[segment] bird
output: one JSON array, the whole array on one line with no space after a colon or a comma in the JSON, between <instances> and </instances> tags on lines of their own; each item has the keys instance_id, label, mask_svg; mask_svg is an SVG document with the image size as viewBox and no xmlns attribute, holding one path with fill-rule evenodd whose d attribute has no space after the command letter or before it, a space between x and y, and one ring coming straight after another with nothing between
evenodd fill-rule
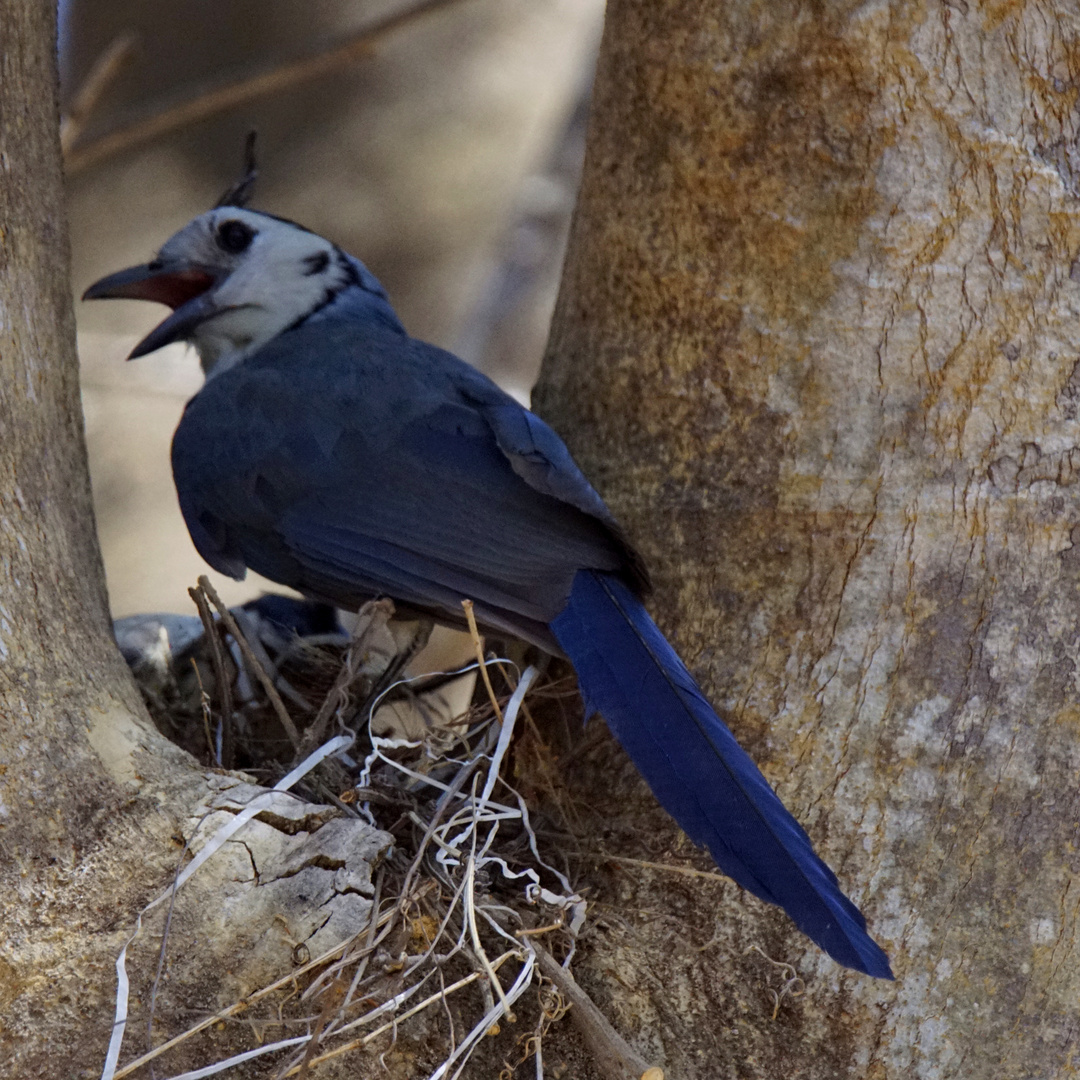
<instances>
[{"instance_id":1,"label":"bird","mask_svg":"<svg viewBox=\"0 0 1080 1080\"><path fill-rule=\"evenodd\" d=\"M865 918L711 704L644 607L650 577L629 539L552 428L465 360L408 335L380 282L363 263L329 240L287 219L246 207L246 198L224 199L168 238L152 261L103 277L82 298L155 300L174 310L132 349L130 360L180 340L195 347L206 379L187 404L172 441L171 460L180 507L195 547L213 569L238 579L249 569L312 598L352 610L376 596L443 622L460 623L463 600L471 600L480 625L568 659L577 675L587 717L599 712L669 815L741 887L784 910L799 929L839 964L881 979L893 978L887 955L868 933Z\"/></svg>"}]
</instances>

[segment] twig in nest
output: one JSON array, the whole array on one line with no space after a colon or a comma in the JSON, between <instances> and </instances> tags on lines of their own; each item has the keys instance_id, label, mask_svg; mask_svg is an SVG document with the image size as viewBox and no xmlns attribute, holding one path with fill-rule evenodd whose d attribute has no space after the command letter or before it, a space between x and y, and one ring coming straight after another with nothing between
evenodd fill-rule
<instances>
[{"instance_id":1,"label":"twig in nest","mask_svg":"<svg viewBox=\"0 0 1080 1080\"><path fill-rule=\"evenodd\" d=\"M359 618L367 617L367 623L359 633L355 635L349 645L345 658L335 682L327 693L317 715L307 729L297 749L296 760L301 760L322 741L330 720L336 711L344 705L349 687L356 679L370 641L378 630L384 629L389 619L394 613L394 604L388 600L366 602L357 614Z\"/></svg>"},{"instance_id":2,"label":"twig in nest","mask_svg":"<svg viewBox=\"0 0 1080 1080\"><path fill-rule=\"evenodd\" d=\"M207 577L203 575L198 580L199 587L216 607L224 624L236 642L252 670L262 685L293 747L298 747L300 743L300 736L295 724L288 712L271 678L257 658L231 613L218 595ZM195 591L188 590L194 598Z\"/></svg>"},{"instance_id":3,"label":"twig in nest","mask_svg":"<svg viewBox=\"0 0 1080 1080\"><path fill-rule=\"evenodd\" d=\"M208 748L214 755L219 767L231 768L233 763L233 741L232 737L233 709L231 682L226 669L216 624L210 611L203 583L209 584L204 577L200 579L200 588L189 588L188 591L197 608L210 649L211 658L221 698L222 716L222 736L220 753L214 744Z\"/></svg>"},{"instance_id":4,"label":"twig in nest","mask_svg":"<svg viewBox=\"0 0 1080 1080\"><path fill-rule=\"evenodd\" d=\"M474 851L468 858L465 871L466 877L466 886L464 896L464 909L474 952L488 977L488 983L497 993L503 1014L511 1024L516 1019L501 983L492 967L481 942L476 918L475 895L475 832L473 838Z\"/></svg>"},{"instance_id":5,"label":"twig in nest","mask_svg":"<svg viewBox=\"0 0 1080 1080\"><path fill-rule=\"evenodd\" d=\"M730 879L720 874L683 865L662 863L585 849L580 849L575 851L566 851L568 855L580 858L589 858L680 875L715 881L729 886Z\"/></svg>"},{"instance_id":6,"label":"twig in nest","mask_svg":"<svg viewBox=\"0 0 1080 1080\"><path fill-rule=\"evenodd\" d=\"M365 1035L321 1054L311 1060L309 1064L316 1065L341 1056L348 1052L371 1042L380 1035L398 1026L405 1020L436 1003L443 1001L451 994L470 984L486 978L485 972L477 970L425 999L415 1006ZM508 959L518 959L518 954L511 950L506 952L491 962L492 970L497 971ZM354 1028L367 1018L362 1017L337 1030L340 1033ZM287 1077L297 1075L298 1066L291 1069L285 1074Z\"/></svg>"},{"instance_id":7,"label":"twig in nest","mask_svg":"<svg viewBox=\"0 0 1080 1080\"><path fill-rule=\"evenodd\" d=\"M371 914L364 943L362 947L362 956L357 965L357 969L345 995L339 1011L343 1014L350 1003L366 971L371 956L374 951L376 930L378 926L382 892L386 874L385 866L381 866L375 884L374 894L371 904Z\"/></svg>"},{"instance_id":8,"label":"twig in nest","mask_svg":"<svg viewBox=\"0 0 1080 1080\"><path fill-rule=\"evenodd\" d=\"M259 71L245 78L197 92L189 99L144 116L81 146L74 146L65 157L65 167L69 176L126 150L263 97L291 88L346 67L368 52L382 37L417 18L458 0L421 0L414 6L392 14L328 49Z\"/></svg>"},{"instance_id":9,"label":"twig in nest","mask_svg":"<svg viewBox=\"0 0 1080 1080\"><path fill-rule=\"evenodd\" d=\"M570 971L562 967L539 942L533 941L531 945L541 973L553 983L565 999L573 1005L570 1015L593 1052L596 1063L610 1080L638 1080L647 1074L657 1080L663 1080L663 1073L640 1057L619 1034L577 983Z\"/></svg>"},{"instance_id":10,"label":"twig in nest","mask_svg":"<svg viewBox=\"0 0 1080 1080\"><path fill-rule=\"evenodd\" d=\"M487 671L487 665L484 658L482 642L473 610L474 606L471 600L466 599L461 602L463 607L474 646L480 672L500 725L503 725L503 715Z\"/></svg>"},{"instance_id":11,"label":"twig in nest","mask_svg":"<svg viewBox=\"0 0 1080 1080\"><path fill-rule=\"evenodd\" d=\"M177 876L174 880L174 885L165 918L164 926L162 932L157 967L151 989L147 1020L147 1044L149 1050L153 1048L155 1014L157 997L164 970L167 953L167 949L177 895L176 883L178 879L179 869L182 865L190 847L190 837L185 843L180 856Z\"/></svg>"},{"instance_id":12,"label":"twig in nest","mask_svg":"<svg viewBox=\"0 0 1080 1080\"><path fill-rule=\"evenodd\" d=\"M129 32L117 37L99 56L73 98L69 107L60 124L60 139L62 154L67 156L84 129L94 110L109 86L134 55L137 36Z\"/></svg>"},{"instance_id":13,"label":"twig in nest","mask_svg":"<svg viewBox=\"0 0 1080 1080\"><path fill-rule=\"evenodd\" d=\"M211 700L202 683L201 671L195 658L191 657L190 662L199 688L200 702L200 709L203 722L204 735L208 752L213 753L214 742L211 731Z\"/></svg>"},{"instance_id":14,"label":"twig in nest","mask_svg":"<svg viewBox=\"0 0 1080 1080\"><path fill-rule=\"evenodd\" d=\"M308 1075L310 1064L320 1045L323 1033L328 1023L344 1002L348 986L343 978L337 977L325 991L325 999L296 1074L302 1079ZM371 924L374 925L374 917Z\"/></svg>"}]
</instances>

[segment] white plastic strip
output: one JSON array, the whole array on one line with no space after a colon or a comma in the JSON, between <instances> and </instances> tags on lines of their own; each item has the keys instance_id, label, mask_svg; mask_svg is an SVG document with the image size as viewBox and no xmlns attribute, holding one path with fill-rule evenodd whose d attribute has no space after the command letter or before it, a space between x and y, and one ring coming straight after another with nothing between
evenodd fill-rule
<instances>
[{"instance_id":1,"label":"white plastic strip","mask_svg":"<svg viewBox=\"0 0 1080 1080\"><path fill-rule=\"evenodd\" d=\"M212 1064L203 1068L178 1074L169 1080L202 1080L207 1077L219 1074L235 1066L263 1055L283 1049L308 1043L312 1036L307 1035L284 1040L253 1049Z\"/></svg>"},{"instance_id":2,"label":"white plastic strip","mask_svg":"<svg viewBox=\"0 0 1080 1080\"><path fill-rule=\"evenodd\" d=\"M497 781L502 762L511 740L516 719L525 695L538 674L538 670L530 664L524 671L506 707L504 718L483 791L480 799L481 803L486 803L490 798Z\"/></svg>"},{"instance_id":3,"label":"white plastic strip","mask_svg":"<svg viewBox=\"0 0 1080 1080\"><path fill-rule=\"evenodd\" d=\"M505 1013L502 1002L494 1006L470 1032L450 1057L430 1075L429 1080L442 1080L449 1075L449 1071L456 1061L465 1057L453 1074L452 1080L458 1078L469 1057L479 1041ZM507 1006L512 1006L530 984L536 965L532 952L526 954L522 968L511 988L505 992L504 997Z\"/></svg>"}]
</instances>

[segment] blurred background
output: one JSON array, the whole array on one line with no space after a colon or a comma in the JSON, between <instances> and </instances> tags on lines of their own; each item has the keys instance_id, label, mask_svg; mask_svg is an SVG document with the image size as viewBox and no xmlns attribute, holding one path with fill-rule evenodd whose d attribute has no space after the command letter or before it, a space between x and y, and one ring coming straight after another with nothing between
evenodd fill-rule
<instances>
[{"instance_id":1,"label":"blurred background","mask_svg":"<svg viewBox=\"0 0 1080 1080\"><path fill-rule=\"evenodd\" d=\"M60 44L63 126L76 295L103 274L149 259L170 234L210 206L240 174L245 133L257 129L260 176L252 205L299 221L363 259L381 279L410 333L458 353L525 401L542 356L580 170L590 81L603 18L603 0L195 0L180 5L151 0L61 2ZM112 301L76 305L84 405L96 509L114 616L160 611L194 612L186 588L208 569L192 547L177 507L169 463L169 442L185 402L202 382L196 356L178 345L126 365L124 358L137 340L168 313L157 305ZM240 602L268 587L255 577L239 584L211 575L227 602Z\"/></svg>"}]
</instances>

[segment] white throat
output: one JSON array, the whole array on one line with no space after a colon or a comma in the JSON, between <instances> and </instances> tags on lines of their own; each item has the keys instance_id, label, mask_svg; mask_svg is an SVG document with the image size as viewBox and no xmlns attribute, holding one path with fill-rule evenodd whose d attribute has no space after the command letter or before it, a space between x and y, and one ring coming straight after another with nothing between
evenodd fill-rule
<instances>
[{"instance_id":1,"label":"white throat","mask_svg":"<svg viewBox=\"0 0 1080 1080\"><path fill-rule=\"evenodd\" d=\"M197 351L202 369L207 380L235 366L262 347L295 321L282 322L278 319L268 317L268 313L259 308L238 308L222 314L201 324L193 334L190 343Z\"/></svg>"}]
</instances>

